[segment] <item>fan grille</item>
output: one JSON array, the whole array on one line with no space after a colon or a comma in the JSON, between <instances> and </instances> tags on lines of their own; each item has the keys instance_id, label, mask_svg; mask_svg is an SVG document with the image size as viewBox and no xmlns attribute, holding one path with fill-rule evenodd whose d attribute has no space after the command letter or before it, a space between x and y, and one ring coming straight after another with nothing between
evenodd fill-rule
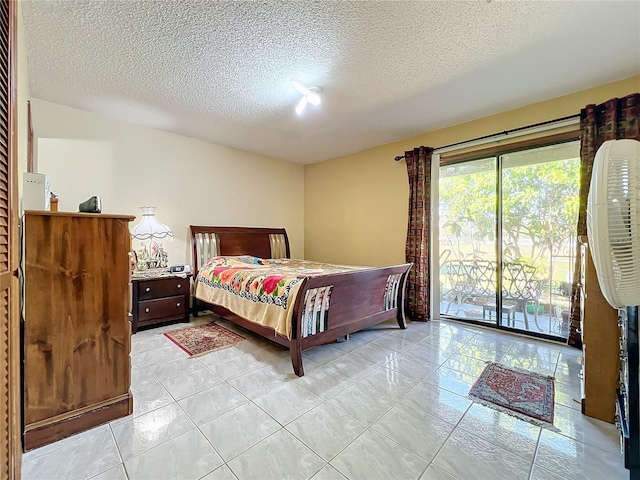
<instances>
[{"instance_id":1,"label":"fan grille","mask_svg":"<svg viewBox=\"0 0 640 480\"><path fill-rule=\"evenodd\" d=\"M637 270L638 266L637 256L640 251L640 240L638 236L638 223L640 219L638 210L640 181L640 169L638 165L640 160L627 155L613 153L609 160L610 163L607 182L607 198L609 225L609 242L612 259L612 267L615 286L619 296L627 299L631 295L635 296L636 301L640 300L640 275Z\"/></svg>"},{"instance_id":2,"label":"fan grille","mask_svg":"<svg viewBox=\"0 0 640 480\"><path fill-rule=\"evenodd\" d=\"M606 142L600 147L595 157L589 196L587 222L591 250L602 291L608 302L615 307L632 306L640 304L640 142L633 140L616 140Z\"/></svg>"}]
</instances>

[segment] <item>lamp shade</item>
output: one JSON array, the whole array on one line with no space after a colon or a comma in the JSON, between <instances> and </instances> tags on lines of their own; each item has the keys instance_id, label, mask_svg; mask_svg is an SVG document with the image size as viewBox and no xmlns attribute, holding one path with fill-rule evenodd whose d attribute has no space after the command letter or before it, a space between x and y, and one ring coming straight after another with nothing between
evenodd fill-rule
<instances>
[{"instance_id":1,"label":"lamp shade","mask_svg":"<svg viewBox=\"0 0 640 480\"><path fill-rule=\"evenodd\" d=\"M132 238L142 241L153 239L165 239L169 241L173 241L173 235L171 229L157 220L154 212L156 207L153 206L149 207L138 207L143 211L141 222L132 227L130 231Z\"/></svg>"}]
</instances>

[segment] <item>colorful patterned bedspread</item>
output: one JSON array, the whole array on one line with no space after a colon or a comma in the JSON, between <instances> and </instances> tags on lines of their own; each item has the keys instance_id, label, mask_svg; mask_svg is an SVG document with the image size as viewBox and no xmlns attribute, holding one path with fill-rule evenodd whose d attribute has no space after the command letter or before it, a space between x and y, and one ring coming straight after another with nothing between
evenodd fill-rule
<instances>
[{"instance_id":1,"label":"colorful patterned bedspread","mask_svg":"<svg viewBox=\"0 0 640 480\"><path fill-rule=\"evenodd\" d=\"M211 259L200 269L196 281L195 297L208 303L219 305L251 321L272 329L279 334L291 338L291 323L295 301L303 280L307 277L363 270L370 267L360 267L328 264L302 260L284 259L264 259L248 256L219 256Z\"/></svg>"}]
</instances>

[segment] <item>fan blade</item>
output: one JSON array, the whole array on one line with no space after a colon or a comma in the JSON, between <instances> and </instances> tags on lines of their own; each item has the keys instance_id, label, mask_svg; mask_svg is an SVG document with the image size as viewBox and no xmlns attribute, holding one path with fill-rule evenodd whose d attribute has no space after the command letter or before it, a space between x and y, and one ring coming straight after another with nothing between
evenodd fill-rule
<instances>
[{"instance_id":1,"label":"fan blade","mask_svg":"<svg viewBox=\"0 0 640 480\"><path fill-rule=\"evenodd\" d=\"M305 87L301 84L295 80L292 80L291 82L292 86L298 90L302 95L306 95L309 93L309 89Z\"/></svg>"},{"instance_id":2,"label":"fan blade","mask_svg":"<svg viewBox=\"0 0 640 480\"><path fill-rule=\"evenodd\" d=\"M297 115L301 115L303 112L307 104L307 97L303 96L300 100L296 106L295 111Z\"/></svg>"},{"instance_id":3,"label":"fan blade","mask_svg":"<svg viewBox=\"0 0 640 480\"><path fill-rule=\"evenodd\" d=\"M310 90L306 97L308 102L309 103L314 106L316 106L320 105L321 101L321 99L320 95L318 91L314 91L317 89L314 89Z\"/></svg>"}]
</instances>

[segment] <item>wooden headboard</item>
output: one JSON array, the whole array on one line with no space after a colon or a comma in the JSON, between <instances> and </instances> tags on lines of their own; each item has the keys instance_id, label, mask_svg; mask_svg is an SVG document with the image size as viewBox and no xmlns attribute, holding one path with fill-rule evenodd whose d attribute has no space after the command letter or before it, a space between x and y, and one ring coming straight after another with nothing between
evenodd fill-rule
<instances>
[{"instance_id":1,"label":"wooden headboard","mask_svg":"<svg viewBox=\"0 0 640 480\"><path fill-rule=\"evenodd\" d=\"M287 234L284 228L233 227L198 226L191 225L190 229L192 248L192 260L194 279L200 267L211 257L223 255L227 256L250 255L261 258L290 258L290 248Z\"/></svg>"}]
</instances>

